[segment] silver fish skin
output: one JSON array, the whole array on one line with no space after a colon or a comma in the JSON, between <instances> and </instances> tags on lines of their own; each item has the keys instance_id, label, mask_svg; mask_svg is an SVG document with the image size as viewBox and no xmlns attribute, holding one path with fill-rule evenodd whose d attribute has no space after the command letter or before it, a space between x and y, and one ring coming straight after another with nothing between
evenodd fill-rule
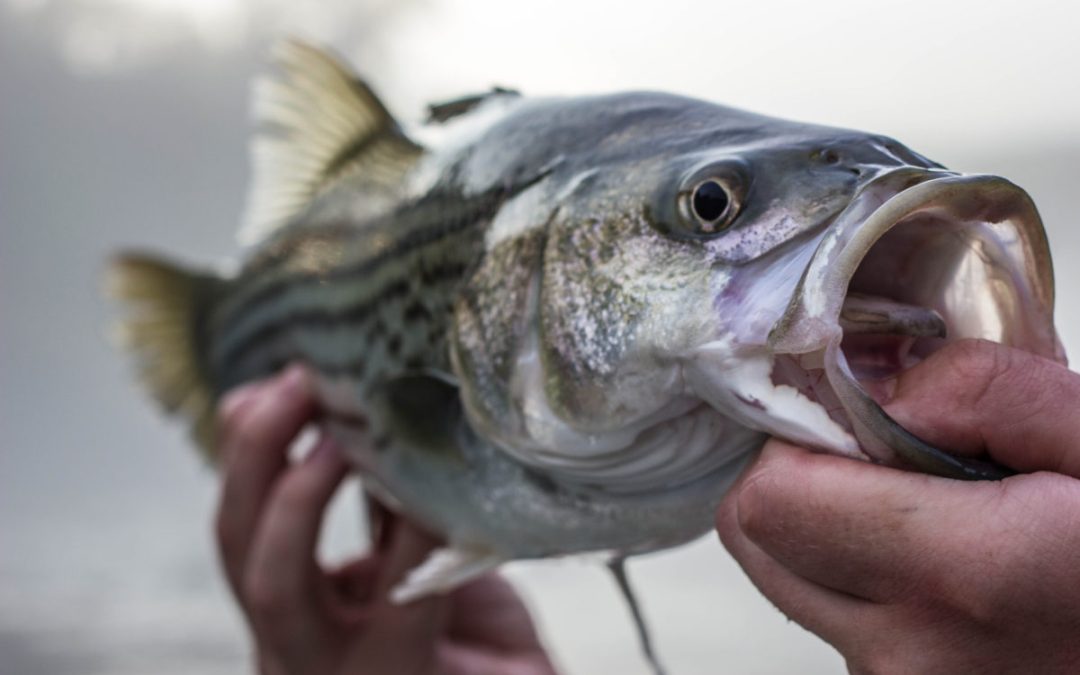
<instances>
[{"instance_id":1,"label":"silver fish skin","mask_svg":"<svg viewBox=\"0 0 1080 675\"><path fill-rule=\"evenodd\" d=\"M992 468L966 463L923 443L890 419L872 399L872 382L909 367L952 340L981 337L1064 360L1053 324L1053 270L1042 223L1027 193L1000 177L955 174L886 136L787 121L678 96L651 92L536 100L503 90L434 107L430 125L409 138L369 90L331 57L293 42L280 54L281 75L262 88L260 115L276 127L256 144L256 176L247 230L265 229L240 272L231 278L188 273L145 256L127 256L116 265L115 292L136 306L126 332L148 383L166 406L192 417L205 444L213 444L212 407L226 391L298 361L308 365L318 384L328 428L342 439L368 490L445 537L448 543L396 590L399 601L447 589L508 560L604 551L617 558L678 545L711 530L714 508L748 459L770 434L829 452L963 478L994 477Z\"/></svg>"}]
</instances>

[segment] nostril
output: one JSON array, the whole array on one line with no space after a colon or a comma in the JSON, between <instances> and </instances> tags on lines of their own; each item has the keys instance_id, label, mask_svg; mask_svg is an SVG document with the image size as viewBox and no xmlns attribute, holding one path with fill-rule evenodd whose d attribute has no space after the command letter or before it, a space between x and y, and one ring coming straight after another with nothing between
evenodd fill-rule
<instances>
[{"instance_id":1,"label":"nostril","mask_svg":"<svg viewBox=\"0 0 1080 675\"><path fill-rule=\"evenodd\" d=\"M813 151L810 156L812 160L828 166L841 168L854 175L860 178L864 173L864 169L859 163L844 161L844 157L839 151L832 148L824 148Z\"/></svg>"}]
</instances>

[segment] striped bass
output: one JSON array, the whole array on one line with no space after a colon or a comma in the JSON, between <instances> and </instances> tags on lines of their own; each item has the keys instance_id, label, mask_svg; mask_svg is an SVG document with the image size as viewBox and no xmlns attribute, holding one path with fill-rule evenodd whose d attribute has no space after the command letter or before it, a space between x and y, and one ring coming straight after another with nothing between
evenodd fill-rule
<instances>
[{"instance_id":1,"label":"striped bass","mask_svg":"<svg viewBox=\"0 0 1080 675\"><path fill-rule=\"evenodd\" d=\"M262 127L254 142L254 179L242 235L253 246L236 275L194 271L143 253L120 256L112 269L113 292L131 305L124 333L146 384L165 408L189 418L200 444L214 457L214 405L228 390L302 361L314 376L328 429L342 440L368 491L445 538L447 543L394 590L398 602L446 590L506 561L602 551L615 560L688 542L711 529L715 507L744 464L770 435L824 451L960 478L1000 478L1000 470L932 448L894 422L876 403L874 385L958 338L988 339L1061 359L1054 324L1052 266L1042 223L1028 194L1002 177L954 173L885 136L781 120L673 95L648 92L534 100L504 89L431 107L430 122L408 135L364 83L328 54L293 41L277 51L278 74L257 86L255 110Z\"/></svg>"}]
</instances>

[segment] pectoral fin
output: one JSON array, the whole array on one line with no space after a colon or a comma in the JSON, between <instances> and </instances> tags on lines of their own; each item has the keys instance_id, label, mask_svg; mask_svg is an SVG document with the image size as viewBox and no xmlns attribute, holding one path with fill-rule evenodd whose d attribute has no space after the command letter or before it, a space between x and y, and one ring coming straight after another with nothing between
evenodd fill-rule
<instances>
[{"instance_id":1,"label":"pectoral fin","mask_svg":"<svg viewBox=\"0 0 1080 675\"><path fill-rule=\"evenodd\" d=\"M423 563L409 572L405 579L391 590L390 599L394 604L405 604L428 595L447 592L494 569L506 560L488 551L450 547L434 550Z\"/></svg>"}]
</instances>

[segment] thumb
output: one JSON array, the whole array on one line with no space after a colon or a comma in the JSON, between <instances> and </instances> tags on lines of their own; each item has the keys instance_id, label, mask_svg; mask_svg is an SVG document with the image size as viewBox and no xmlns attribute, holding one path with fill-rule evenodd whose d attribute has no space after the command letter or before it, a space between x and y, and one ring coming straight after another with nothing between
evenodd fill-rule
<instances>
[{"instance_id":1,"label":"thumb","mask_svg":"<svg viewBox=\"0 0 1080 675\"><path fill-rule=\"evenodd\" d=\"M915 367L901 374L892 385L892 398L884 408L896 421L927 442L963 454L988 453L995 461L1023 472L1048 470L1080 478L1080 375L1069 371L1064 365L1022 351L986 341L964 340L946 346Z\"/></svg>"}]
</instances>

